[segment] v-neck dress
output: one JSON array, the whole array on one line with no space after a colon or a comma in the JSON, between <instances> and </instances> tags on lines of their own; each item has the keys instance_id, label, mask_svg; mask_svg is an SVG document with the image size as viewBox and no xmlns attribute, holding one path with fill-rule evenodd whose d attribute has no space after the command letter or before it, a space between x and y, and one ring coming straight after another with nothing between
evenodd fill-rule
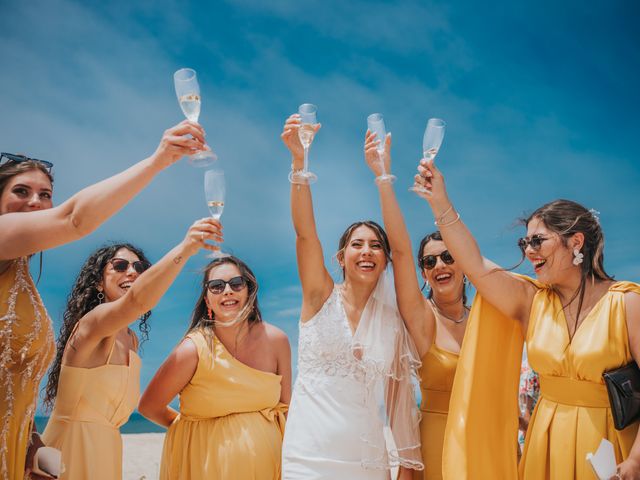
<instances>
[{"instance_id":1,"label":"v-neck dress","mask_svg":"<svg viewBox=\"0 0 640 480\"><path fill-rule=\"evenodd\" d=\"M239 479L254 480L276 480L280 478L281 464L281 447L287 406L280 402L282 376L253 368L239 361L228 352L220 340L213 335L197 329L187 336L196 344L198 355L198 365L192 379L180 393L180 414L169 428L164 441L160 475L161 480Z\"/></svg>"},{"instance_id":2,"label":"v-neck dress","mask_svg":"<svg viewBox=\"0 0 640 480\"><path fill-rule=\"evenodd\" d=\"M331 294L317 314L305 323L299 323L298 374L294 386L283 447L283 480L341 479L358 480L380 480L389 478L388 470L364 468L361 462L365 446L361 436L372 425L378 423L378 412L366 406L366 388L365 377L353 353L352 339L353 335L342 302L339 285L335 285ZM383 432L381 428L376 445L384 445Z\"/></svg>"},{"instance_id":3,"label":"v-neck dress","mask_svg":"<svg viewBox=\"0 0 640 480\"><path fill-rule=\"evenodd\" d=\"M119 429L127 420L137 405L140 394L140 374L141 362L139 357L133 350L129 350L129 365L118 365L109 363L115 346L115 341L109 353L106 364L92 368L85 368L62 365L58 385L58 392L53 411L42 437L45 444L61 450L65 469L60 480L117 480L122 478L122 441Z\"/></svg>"},{"instance_id":4,"label":"v-neck dress","mask_svg":"<svg viewBox=\"0 0 640 480\"><path fill-rule=\"evenodd\" d=\"M540 398L530 422L520 467L520 477L525 480L541 480L592 479L593 474L585 459L587 453L595 451L604 437L613 443L617 462L627 458L636 436L638 421L621 431L615 430L608 398L602 375L605 371L623 366L632 360L627 332L624 293L630 291L640 293L640 286L629 282L616 282L584 318L571 340L560 299L550 288L543 288L538 291L533 302L526 339L530 366L540 374Z\"/></svg>"}]
</instances>

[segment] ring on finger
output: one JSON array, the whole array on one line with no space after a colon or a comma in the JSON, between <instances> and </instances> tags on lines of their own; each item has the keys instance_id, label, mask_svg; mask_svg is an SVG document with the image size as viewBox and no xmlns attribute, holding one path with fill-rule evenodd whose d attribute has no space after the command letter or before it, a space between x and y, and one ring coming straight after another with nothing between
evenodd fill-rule
<instances>
[{"instance_id":1,"label":"ring on finger","mask_svg":"<svg viewBox=\"0 0 640 480\"><path fill-rule=\"evenodd\" d=\"M203 231L201 231L201 241L205 242L204 241L204 238L205 232Z\"/></svg>"}]
</instances>

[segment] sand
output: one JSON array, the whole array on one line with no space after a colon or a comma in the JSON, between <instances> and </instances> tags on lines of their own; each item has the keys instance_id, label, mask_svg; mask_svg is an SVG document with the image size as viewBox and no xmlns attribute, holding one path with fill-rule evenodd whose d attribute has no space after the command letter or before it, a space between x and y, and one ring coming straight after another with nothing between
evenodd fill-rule
<instances>
[{"instance_id":1,"label":"sand","mask_svg":"<svg viewBox=\"0 0 640 480\"><path fill-rule=\"evenodd\" d=\"M157 480L159 476L160 461L165 433L144 433L142 434L126 434L122 435L123 441L123 480Z\"/></svg>"}]
</instances>

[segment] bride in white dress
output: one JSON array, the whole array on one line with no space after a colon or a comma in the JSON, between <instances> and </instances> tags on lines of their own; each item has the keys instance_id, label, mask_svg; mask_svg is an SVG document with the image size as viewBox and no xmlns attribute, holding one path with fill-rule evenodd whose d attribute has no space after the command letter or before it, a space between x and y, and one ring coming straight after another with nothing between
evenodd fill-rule
<instances>
[{"instance_id":1,"label":"bride in white dress","mask_svg":"<svg viewBox=\"0 0 640 480\"><path fill-rule=\"evenodd\" d=\"M282 480L313 479L385 480L390 478L390 469L400 466L400 478L411 478L411 469L422 470L419 428L419 413L414 395L412 379L419 364L418 356L397 311L392 281L387 268L390 250L385 231L374 222L356 222L347 229L340 240L337 258L343 271L344 283L336 285L324 265L323 251L316 230L309 185L291 184L291 204L299 271L303 292L300 325L298 373L289 410L283 445ZM281 137L291 152L294 171L303 167L303 151L298 137L299 115L292 115L286 122Z\"/></svg>"}]
</instances>

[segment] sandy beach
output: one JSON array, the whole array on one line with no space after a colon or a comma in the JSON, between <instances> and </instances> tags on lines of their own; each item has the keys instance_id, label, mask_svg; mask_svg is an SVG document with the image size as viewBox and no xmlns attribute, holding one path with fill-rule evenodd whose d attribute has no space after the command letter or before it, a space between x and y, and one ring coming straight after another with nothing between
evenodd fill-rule
<instances>
[{"instance_id":1,"label":"sandy beach","mask_svg":"<svg viewBox=\"0 0 640 480\"><path fill-rule=\"evenodd\" d=\"M159 476L160 461L165 433L142 433L140 434L123 434L123 480L157 480Z\"/></svg>"}]
</instances>

